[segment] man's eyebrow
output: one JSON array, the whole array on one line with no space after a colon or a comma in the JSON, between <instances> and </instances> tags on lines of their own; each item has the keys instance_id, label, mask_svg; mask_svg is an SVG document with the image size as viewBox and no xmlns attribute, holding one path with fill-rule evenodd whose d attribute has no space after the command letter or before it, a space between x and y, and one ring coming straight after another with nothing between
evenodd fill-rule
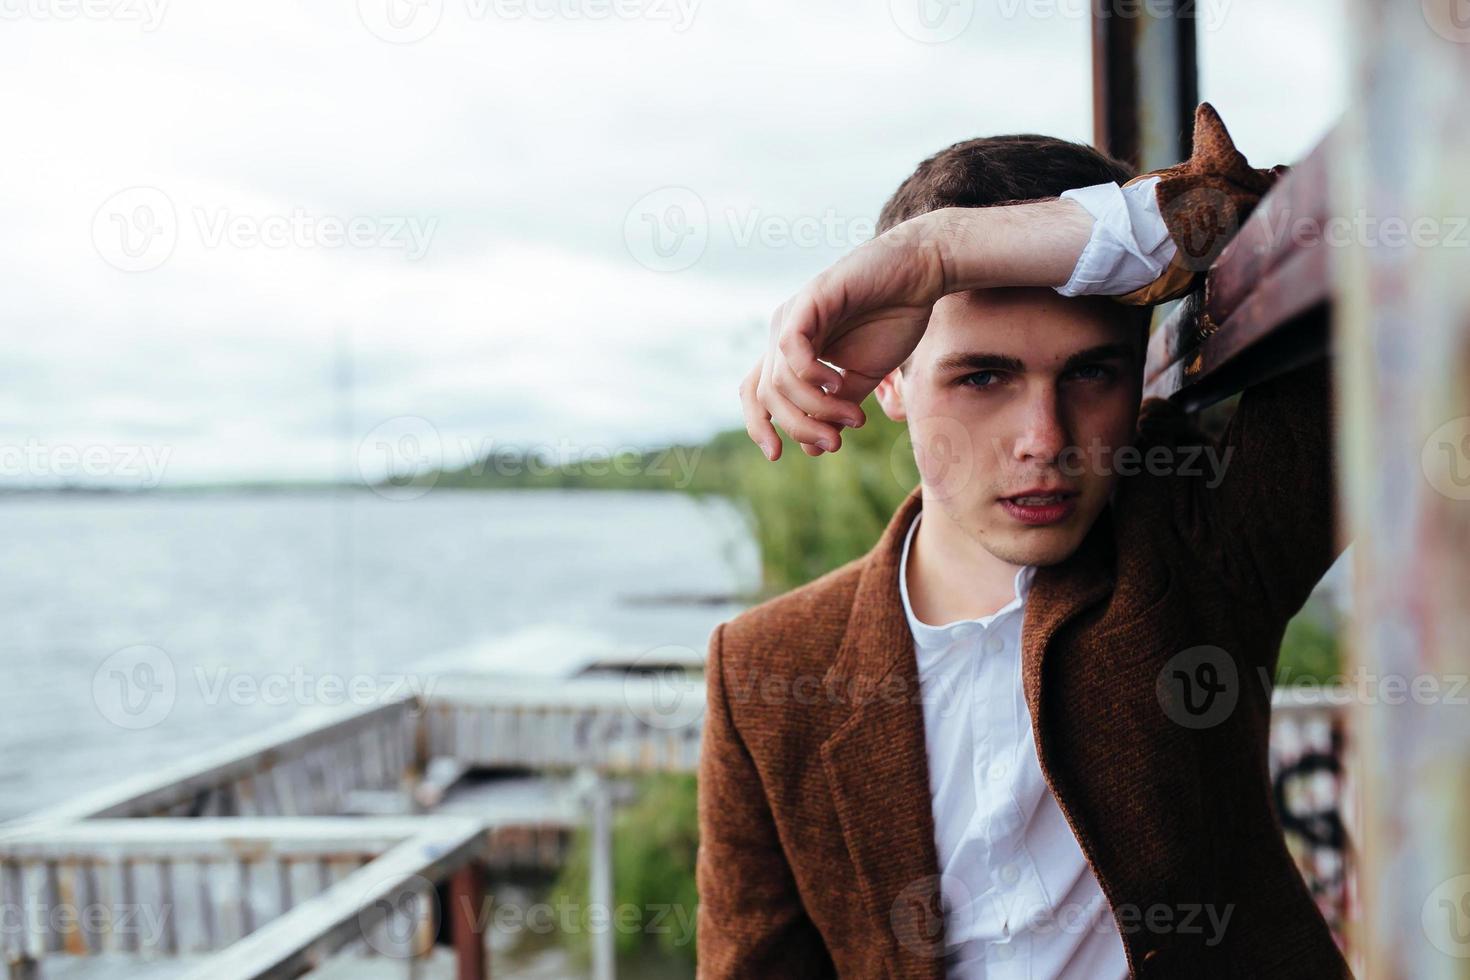
<instances>
[{"instance_id":1,"label":"man's eyebrow","mask_svg":"<svg viewBox=\"0 0 1470 980\"><path fill-rule=\"evenodd\" d=\"M1114 359L1131 359L1134 355L1134 346L1124 342L1117 342L1095 346L1070 355L1061 366L1063 371L1069 370L1081 365Z\"/></svg>"},{"instance_id":2,"label":"man's eyebrow","mask_svg":"<svg viewBox=\"0 0 1470 980\"><path fill-rule=\"evenodd\" d=\"M971 351L945 355L936 361L936 370L942 374L957 370L974 371L991 370L1024 373L1026 369L1024 362L1015 357L998 353L979 351ZM1081 365L1112 359L1129 359L1135 354L1132 345L1122 342L1115 342L1096 346L1068 355L1060 370L1067 371Z\"/></svg>"},{"instance_id":3,"label":"man's eyebrow","mask_svg":"<svg viewBox=\"0 0 1470 980\"><path fill-rule=\"evenodd\" d=\"M945 355L936 361L936 370L941 373L947 373L954 370L978 371L989 370L1006 371L1019 373L1025 370L1024 362L1015 357L991 352L974 351Z\"/></svg>"}]
</instances>

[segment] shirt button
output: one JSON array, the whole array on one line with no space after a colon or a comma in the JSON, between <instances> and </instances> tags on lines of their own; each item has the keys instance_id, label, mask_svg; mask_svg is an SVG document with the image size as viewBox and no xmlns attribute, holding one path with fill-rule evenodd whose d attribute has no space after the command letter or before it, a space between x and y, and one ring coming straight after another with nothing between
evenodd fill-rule
<instances>
[{"instance_id":1,"label":"shirt button","mask_svg":"<svg viewBox=\"0 0 1470 980\"><path fill-rule=\"evenodd\" d=\"M986 638L984 645L984 651L992 655L1001 653L1005 647L1005 641L998 633L991 633Z\"/></svg>"},{"instance_id":2,"label":"shirt button","mask_svg":"<svg viewBox=\"0 0 1470 980\"><path fill-rule=\"evenodd\" d=\"M1019 880L1020 874L1018 868L1013 864L1006 864L1001 869L1000 876L1003 882L1008 885L1013 885Z\"/></svg>"},{"instance_id":3,"label":"shirt button","mask_svg":"<svg viewBox=\"0 0 1470 980\"><path fill-rule=\"evenodd\" d=\"M990 766L988 772L989 779L993 781L998 781L1004 779L1007 773L1007 766L1003 763L998 762Z\"/></svg>"}]
</instances>

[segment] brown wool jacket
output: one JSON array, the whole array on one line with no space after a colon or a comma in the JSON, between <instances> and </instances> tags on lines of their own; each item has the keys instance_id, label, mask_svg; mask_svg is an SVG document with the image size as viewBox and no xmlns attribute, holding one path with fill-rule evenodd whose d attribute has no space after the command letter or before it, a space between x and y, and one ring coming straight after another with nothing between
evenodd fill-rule
<instances>
[{"instance_id":1,"label":"brown wool jacket","mask_svg":"<svg viewBox=\"0 0 1470 980\"><path fill-rule=\"evenodd\" d=\"M1114 497L1073 557L1037 571L1025 608L1022 639L1023 681L1043 772L1113 909L1135 977L1330 978L1349 973L1283 841L1273 807L1267 760L1270 684L1285 626L1341 549L1335 536L1330 371L1322 362L1247 389L1220 443L1207 442L1165 401L1145 402L1138 446L1173 445L1176 475L1144 471L1120 478ZM703 978L942 978L942 919L917 665L899 594L898 573L904 532L923 502L915 490L868 555L718 626L711 640L700 778L698 955ZM1210 467L1188 463L1188 445L1230 452L1224 478L1212 490ZM1229 917L1221 938L1206 924L1205 905ZM1220 688L1212 702L1181 677Z\"/></svg>"}]
</instances>

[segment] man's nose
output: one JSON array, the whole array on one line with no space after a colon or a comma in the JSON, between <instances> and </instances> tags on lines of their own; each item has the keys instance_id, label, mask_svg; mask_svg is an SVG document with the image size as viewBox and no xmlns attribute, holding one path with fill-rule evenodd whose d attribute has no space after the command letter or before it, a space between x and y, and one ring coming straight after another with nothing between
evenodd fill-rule
<instances>
[{"instance_id":1,"label":"man's nose","mask_svg":"<svg viewBox=\"0 0 1470 980\"><path fill-rule=\"evenodd\" d=\"M1022 416L1014 450L1017 461L1051 464L1056 462L1069 442L1069 435L1063 414L1063 406L1058 393L1051 387L1028 394L1021 408Z\"/></svg>"}]
</instances>

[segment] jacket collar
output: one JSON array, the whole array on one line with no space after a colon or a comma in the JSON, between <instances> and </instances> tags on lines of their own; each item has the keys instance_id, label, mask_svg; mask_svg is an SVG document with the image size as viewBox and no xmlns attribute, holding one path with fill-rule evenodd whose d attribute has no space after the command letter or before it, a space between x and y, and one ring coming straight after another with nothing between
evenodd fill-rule
<instances>
[{"instance_id":1,"label":"jacket collar","mask_svg":"<svg viewBox=\"0 0 1470 980\"><path fill-rule=\"evenodd\" d=\"M884 925L891 968L895 976L939 980L943 975L942 913L918 665L899 590L900 565L906 532L922 506L921 488L915 488L897 509L879 541L863 561L844 636L823 682L828 692L851 710L821 747L822 763L869 914ZM1106 508L1077 551L1062 564L1038 568L1028 593L1022 629L1022 682L1033 719L1039 717L1043 662L1050 639L1065 622L1105 596L1113 584L1112 521Z\"/></svg>"}]
</instances>

